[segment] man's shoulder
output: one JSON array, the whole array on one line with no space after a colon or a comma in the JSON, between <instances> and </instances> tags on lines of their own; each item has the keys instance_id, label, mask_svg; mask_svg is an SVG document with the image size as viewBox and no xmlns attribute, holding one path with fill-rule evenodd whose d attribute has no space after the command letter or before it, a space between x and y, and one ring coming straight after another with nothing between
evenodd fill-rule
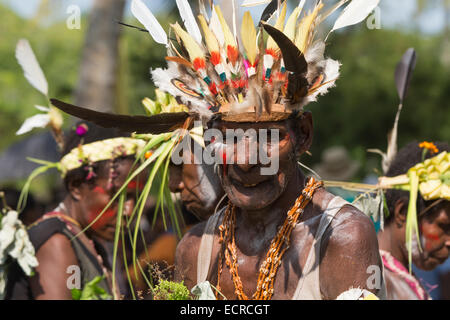
<instances>
[{"instance_id":1,"label":"man's shoulder","mask_svg":"<svg viewBox=\"0 0 450 320\"><path fill-rule=\"evenodd\" d=\"M367 244L367 241L372 242L376 240L376 234L374 225L370 218L350 203L340 198L342 201L338 210L324 234L325 241L329 241L336 245L347 245L350 243L358 243L362 241L361 245ZM325 214L326 209L330 209L330 203L336 196L324 189L321 194L322 203L321 206L322 215Z\"/></svg>"},{"instance_id":2,"label":"man's shoulder","mask_svg":"<svg viewBox=\"0 0 450 320\"><path fill-rule=\"evenodd\" d=\"M56 235L60 235L55 238L61 238L65 237L68 241L67 236L63 236L63 232L67 225L57 217L53 217L46 219L42 219L38 221L28 228L28 233L30 240L34 247L37 252L43 244L47 242ZM63 239L59 241L65 242Z\"/></svg>"},{"instance_id":3,"label":"man's shoulder","mask_svg":"<svg viewBox=\"0 0 450 320\"><path fill-rule=\"evenodd\" d=\"M213 228L211 230L214 234L217 233L217 225L224 210L222 209L216 213L208 218L208 220L199 223L190 228L180 241L178 247L190 246L195 244L199 244L203 236L207 231L208 225Z\"/></svg>"},{"instance_id":4,"label":"man's shoulder","mask_svg":"<svg viewBox=\"0 0 450 320\"><path fill-rule=\"evenodd\" d=\"M176 250L178 255L186 256L186 254L191 255L193 251L197 251L199 246L206 227L207 221L205 221L197 224L192 227L187 231L178 244Z\"/></svg>"}]
</instances>

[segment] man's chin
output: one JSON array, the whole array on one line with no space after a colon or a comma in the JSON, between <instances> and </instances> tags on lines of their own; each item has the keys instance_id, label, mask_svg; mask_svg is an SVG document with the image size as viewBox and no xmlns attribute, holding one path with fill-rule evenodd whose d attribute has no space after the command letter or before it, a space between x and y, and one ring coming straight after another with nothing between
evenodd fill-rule
<instances>
[{"instance_id":1,"label":"man's chin","mask_svg":"<svg viewBox=\"0 0 450 320\"><path fill-rule=\"evenodd\" d=\"M265 208L271 205L276 201L278 197L273 193L263 193L247 194L243 194L234 190L228 194L231 201L234 205L242 209L247 210L260 210Z\"/></svg>"}]
</instances>

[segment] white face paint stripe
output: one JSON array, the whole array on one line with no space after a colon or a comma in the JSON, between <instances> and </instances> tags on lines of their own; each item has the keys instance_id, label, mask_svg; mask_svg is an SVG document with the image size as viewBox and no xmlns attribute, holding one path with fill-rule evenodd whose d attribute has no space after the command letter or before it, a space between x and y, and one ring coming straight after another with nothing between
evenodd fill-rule
<instances>
[{"instance_id":1,"label":"white face paint stripe","mask_svg":"<svg viewBox=\"0 0 450 320\"><path fill-rule=\"evenodd\" d=\"M219 199L220 195L220 184L218 176L216 177L212 166L207 166L203 164L196 166L199 183L198 187L200 191L203 196L203 200L205 201L205 206L209 207L214 205ZM214 182L215 178L217 179L215 185ZM212 170L208 170L209 167Z\"/></svg>"}]
</instances>

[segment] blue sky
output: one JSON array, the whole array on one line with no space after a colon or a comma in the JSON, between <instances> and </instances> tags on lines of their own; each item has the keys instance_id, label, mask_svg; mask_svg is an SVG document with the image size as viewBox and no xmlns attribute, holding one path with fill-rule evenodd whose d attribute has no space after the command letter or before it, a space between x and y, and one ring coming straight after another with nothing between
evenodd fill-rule
<instances>
[{"instance_id":1,"label":"blue sky","mask_svg":"<svg viewBox=\"0 0 450 320\"><path fill-rule=\"evenodd\" d=\"M393 28L403 28L407 29L413 19L416 8L416 0L381 0L381 21L382 27ZM436 4L440 1L431 1L437 6L432 7L420 16L417 22L422 32L427 33L432 33L439 32L444 28L445 22L445 16L444 11ZM24 17L31 17L36 11L41 0L28 0L24 1L12 0L0 0L0 2L6 4L15 10L19 14ZM65 14L64 9L70 5L75 4L80 6L84 10L89 10L95 0L59 0L61 4L61 15ZM167 0L144 0L144 1L154 13L167 8L165 4ZM130 13L129 6L129 0L126 12Z\"/></svg>"}]
</instances>

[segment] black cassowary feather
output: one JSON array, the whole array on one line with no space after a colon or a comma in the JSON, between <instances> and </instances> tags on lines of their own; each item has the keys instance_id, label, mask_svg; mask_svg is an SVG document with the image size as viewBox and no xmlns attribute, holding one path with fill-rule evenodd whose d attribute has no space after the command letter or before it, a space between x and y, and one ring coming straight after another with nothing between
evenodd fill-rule
<instances>
[{"instance_id":1,"label":"black cassowary feather","mask_svg":"<svg viewBox=\"0 0 450 320\"><path fill-rule=\"evenodd\" d=\"M100 112L85 108L80 107L63 102L56 99L50 99L51 104L61 110L71 115L96 124L102 127L109 128L116 128L128 133L143 133L158 134L172 131L182 126L190 114L185 112L173 113L163 113L152 116L138 116L120 115Z\"/></svg>"},{"instance_id":2,"label":"black cassowary feather","mask_svg":"<svg viewBox=\"0 0 450 320\"><path fill-rule=\"evenodd\" d=\"M303 53L296 46L285 34L274 27L267 24L263 24L264 28L277 44L281 50L286 70L290 72L288 79L289 79L288 89L286 98L290 100L292 105L301 101L301 99L307 95L309 85L306 77L308 69L308 65Z\"/></svg>"}]
</instances>

